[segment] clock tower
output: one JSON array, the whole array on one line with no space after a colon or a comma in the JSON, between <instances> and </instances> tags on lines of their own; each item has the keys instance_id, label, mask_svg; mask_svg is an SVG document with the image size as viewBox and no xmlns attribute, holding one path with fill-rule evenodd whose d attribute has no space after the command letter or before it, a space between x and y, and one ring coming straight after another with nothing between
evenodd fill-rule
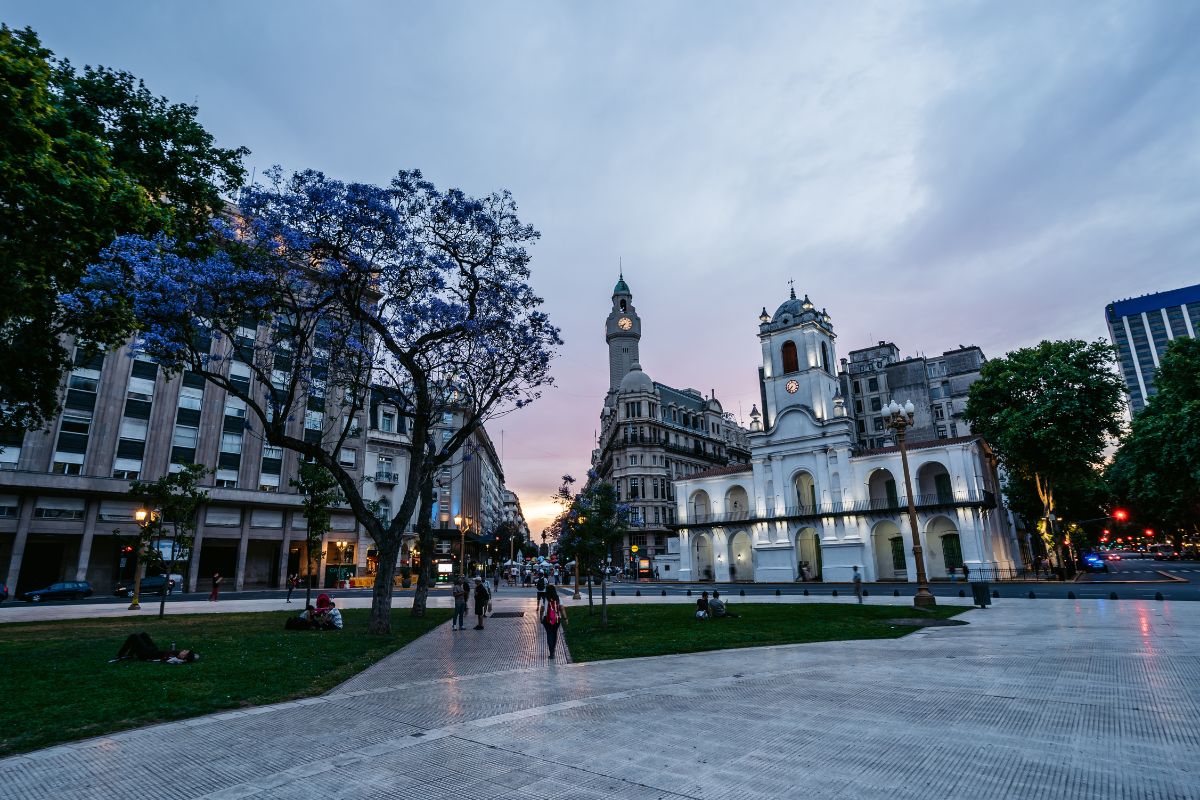
<instances>
[{"instance_id":1,"label":"clock tower","mask_svg":"<svg viewBox=\"0 0 1200 800\"><path fill-rule=\"evenodd\" d=\"M612 308L606 320L605 332L609 350L610 380L610 392L615 392L633 364L639 363L639 342L641 335L641 321L632 303L632 295L622 273L614 289L612 297Z\"/></svg>"}]
</instances>

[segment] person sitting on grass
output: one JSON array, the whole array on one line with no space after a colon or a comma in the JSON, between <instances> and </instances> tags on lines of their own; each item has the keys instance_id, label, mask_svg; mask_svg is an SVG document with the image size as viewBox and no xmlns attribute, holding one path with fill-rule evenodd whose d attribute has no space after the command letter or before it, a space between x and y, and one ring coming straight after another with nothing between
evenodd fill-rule
<instances>
[{"instance_id":1,"label":"person sitting on grass","mask_svg":"<svg viewBox=\"0 0 1200 800\"><path fill-rule=\"evenodd\" d=\"M708 619L710 615L709 610L709 605L708 592L703 590L701 598L696 601L696 618L700 620L704 620Z\"/></svg>"},{"instance_id":2,"label":"person sitting on grass","mask_svg":"<svg viewBox=\"0 0 1200 800\"><path fill-rule=\"evenodd\" d=\"M129 635L118 651L117 656L108 662L112 663L129 659L136 659L140 661L174 664L192 663L199 660L199 654L189 649L175 650L159 650L151 638L144 632Z\"/></svg>"},{"instance_id":3,"label":"person sitting on grass","mask_svg":"<svg viewBox=\"0 0 1200 800\"><path fill-rule=\"evenodd\" d=\"M733 618L737 618L741 616L729 612L724 602L720 598L719 590L714 590L712 597L708 602L708 610L710 618L720 618L724 617Z\"/></svg>"},{"instance_id":4,"label":"person sitting on grass","mask_svg":"<svg viewBox=\"0 0 1200 800\"><path fill-rule=\"evenodd\" d=\"M343 626L343 619L332 598L324 593L318 596L315 610L310 618L314 629L323 630L341 630Z\"/></svg>"}]
</instances>

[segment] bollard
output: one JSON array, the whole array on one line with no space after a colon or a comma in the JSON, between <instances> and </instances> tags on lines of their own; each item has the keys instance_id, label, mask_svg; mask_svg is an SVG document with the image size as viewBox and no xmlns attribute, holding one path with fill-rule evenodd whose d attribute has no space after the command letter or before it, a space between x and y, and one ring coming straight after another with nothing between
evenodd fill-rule
<instances>
[{"instance_id":1,"label":"bollard","mask_svg":"<svg viewBox=\"0 0 1200 800\"><path fill-rule=\"evenodd\" d=\"M901 595L900 594L898 590L894 590L893 596L895 597L899 597Z\"/></svg>"},{"instance_id":2,"label":"bollard","mask_svg":"<svg viewBox=\"0 0 1200 800\"><path fill-rule=\"evenodd\" d=\"M664 588L661 592L661 596L665 597L666 595L667 597L667 592Z\"/></svg>"},{"instance_id":3,"label":"bollard","mask_svg":"<svg viewBox=\"0 0 1200 800\"><path fill-rule=\"evenodd\" d=\"M868 590L864 589L863 591L862 589L862 595L863 597L867 597L870 595L869 594Z\"/></svg>"},{"instance_id":4,"label":"bollard","mask_svg":"<svg viewBox=\"0 0 1200 800\"><path fill-rule=\"evenodd\" d=\"M781 591L778 589L776 589L775 592L775 596L781 596Z\"/></svg>"},{"instance_id":5,"label":"bollard","mask_svg":"<svg viewBox=\"0 0 1200 800\"><path fill-rule=\"evenodd\" d=\"M999 599L1000 595L998 591L994 590L993 589L992 596L995 599Z\"/></svg>"},{"instance_id":6,"label":"bollard","mask_svg":"<svg viewBox=\"0 0 1200 800\"><path fill-rule=\"evenodd\" d=\"M615 597L617 593L616 593L615 589L610 591L610 596Z\"/></svg>"},{"instance_id":7,"label":"bollard","mask_svg":"<svg viewBox=\"0 0 1200 800\"><path fill-rule=\"evenodd\" d=\"M958 593L959 598L966 598L965 591L960 589Z\"/></svg>"},{"instance_id":8,"label":"bollard","mask_svg":"<svg viewBox=\"0 0 1200 800\"><path fill-rule=\"evenodd\" d=\"M1069 591L1067 595L1067 599L1069 599L1073 600L1077 599L1075 594L1073 591Z\"/></svg>"},{"instance_id":9,"label":"bollard","mask_svg":"<svg viewBox=\"0 0 1200 800\"><path fill-rule=\"evenodd\" d=\"M839 596L838 595L837 589L832 591L832 596L835 597Z\"/></svg>"},{"instance_id":10,"label":"bollard","mask_svg":"<svg viewBox=\"0 0 1200 800\"><path fill-rule=\"evenodd\" d=\"M803 596L809 596L809 590L805 589L803 591Z\"/></svg>"},{"instance_id":11,"label":"bollard","mask_svg":"<svg viewBox=\"0 0 1200 800\"><path fill-rule=\"evenodd\" d=\"M692 596L692 590L688 589L687 592L687 596Z\"/></svg>"},{"instance_id":12,"label":"bollard","mask_svg":"<svg viewBox=\"0 0 1200 800\"><path fill-rule=\"evenodd\" d=\"M635 596L640 597L641 595L640 589L639 589L635 591Z\"/></svg>"},{"instance_id":13,"label":"bollard","mask_svg":"<svg viewBox=\"0 0 1200 800\"><path fill-rule=\"evenodd\" d=\"M1157 601L1163 601L1164 597L1162 593L1160 592L1156 592L1155 599Z\"/></svg>"},{"instance_id":14,"label":"bollard","mask_svg":"<svg viewBox=\"0 0 1200 800\"><path fill-rule=\"evenodd\" d=\"M1031 590L1028 594L1028 598L1031 599L1036 599L1036 594L1032 591Z\"/></svg>"},{"instance_id":15,"label":"bollard","mask_svg":"<svg viewBox=\"0 0 1200 800\"><path fill-rule=\"evenodd\" d=\"M1113 592L1110 592L1109 599L1111 600L1115 600L1119 599L1117 593Z\"/></svg>"},{"instance_id":16,"label":"bollard","mask_svg":"<svg viewBox=\"0 0 1200 800\"><path fill-rule=\"evenodd\" d=\"M739 594L744 597L745 595L745 590L743 589L741 590L740 590Z\"/></svg>"}]
</instances>

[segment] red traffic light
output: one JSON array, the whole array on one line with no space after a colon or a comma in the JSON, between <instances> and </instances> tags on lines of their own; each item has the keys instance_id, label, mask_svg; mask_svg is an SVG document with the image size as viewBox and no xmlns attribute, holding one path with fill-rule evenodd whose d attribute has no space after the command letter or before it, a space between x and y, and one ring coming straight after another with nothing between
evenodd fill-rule
<instances>
[{"instance_id":1,"label":"red traffic light","mask_svg":"<svg viewBox=\"0 0 1200 800\"><path fill-rule=\"evenodd\" d=\"M1144 534L1148 537L1153 537L1154 533L1153 529L1148 528L1144 530Z\"/></svg>"},{"instance_id":2,"label":"red traffic light","mask_svg":"<svg viewBox=\"0 0 1200 800\"><path fill-rule=\"evenodd\" d=\"M123 552L128 553L132 552L133 550L132 546L126 546L123 548Z\"/></svg>"},{"instance_id":3,"label":"red traffic light","mask_svg":"<svg viewBox=\"0 0 1200 800\"><path fill-rule=\"evenodd\" d=\"M1116 521L1122 522L1127 521L1129 516L1128 513L1125 509L1118 508L1113 511L1112 516Z\"/></svg>"}]
</instances>

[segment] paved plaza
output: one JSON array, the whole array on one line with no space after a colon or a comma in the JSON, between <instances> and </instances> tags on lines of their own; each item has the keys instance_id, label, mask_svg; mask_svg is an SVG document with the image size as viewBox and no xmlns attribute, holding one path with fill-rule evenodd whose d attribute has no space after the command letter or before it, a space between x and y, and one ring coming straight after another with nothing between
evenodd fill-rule
<instances>
[{"instance_id":1,"label":"paved plaza","mask_svg":"<svg viewBox=\"0 0 1200 800\"><path fill-rule=\"evenodd\" d=\"M811 644L581 664L545 663L531 600L509 598L496 609L525 615L490 620L486 631L438 629L325 696L166 724L53 748L0 761L0 796L7 798L98 798L151 792L171 797L245 798L674 798L1200 798L1200 657L1200 619L1188 603L1008 600L964 615L968 626L924 629L902 639Z\"/></svg>"}]
</instances>

